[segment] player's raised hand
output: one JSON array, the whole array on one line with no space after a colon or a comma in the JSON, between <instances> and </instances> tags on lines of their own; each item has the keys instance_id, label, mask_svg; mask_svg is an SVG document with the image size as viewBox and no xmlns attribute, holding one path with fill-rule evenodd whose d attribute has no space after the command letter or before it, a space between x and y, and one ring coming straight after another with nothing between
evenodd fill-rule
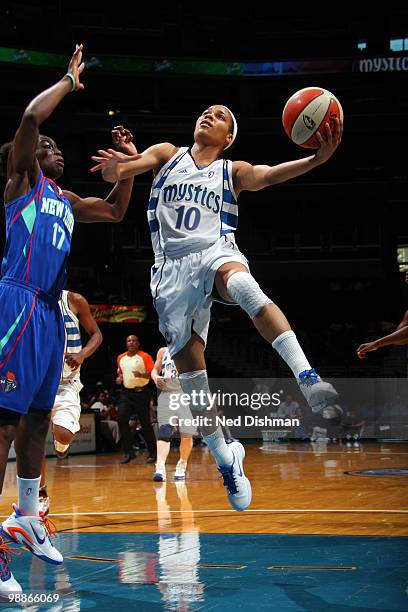
<instances>
[{"instance_id":1,"label":"player's raised hand","mask_svg":"<svg viewBox=\"0 0 408 612\"><path fill-rule=\"evenodd\" d=\"M315 155L316 162L323 163L331 157L341 142L343 130L343 122L336 118L335 119L334 129L332 133L329 123L325 123L325 137L323 138L319 132L316 133L316 137L320 144L319 148Z\"/></svg>"},{"instance_id":2,"label":"player's raised hand","mask_svg":"<svg viewBox=\"0 0 408 612\"><path fill-rule=\"evenodd\" d=\"M96 152L98 152L99 156L93 156L90 158L98 163L89 170L92 172L101 171L104 180L108 182L116 182L119 178L118 164L130 161L134 161L143 157L139 154L128 155L112 149L104 150L101 149Z\"/></svg>"},{"instance_id":3,"label":"player's raised hand","mask_svg":"<svg viewBox=\"0 0 408 612\"><path fill-rule=\"evenodd\" d=\"M75 91L84 89L84 84L80 82L80 76L83 71L86 63L82 62L82 58L83 44L77 45L69 63L68 72L72 74L75 80Z\"/></svg>"},{"instance_id":4,"label":"player's raised hand","mask_svg":"<svg viewBox=\"0 0 408 612\"><path fill-rule=\"evenodd\" d=\"M367 353L370 352L378 350L379 346L378 346L377 342L373 341L375 342L366 343L359 346L356 352L359 359L364 359Z\"/></svg>"},{"instance_id":5,"label":"player's raised hand","mask_svg":"<svg viewBox=\"0 0 408 612\"><path fill-rule=\"evenodd\" d=\"M115 148L119 151L128 155L133 155L138 154L137 148L133 142L133 134L128 129L121 125L113 128L112 133L112 137Z\"/></svg>"}]
</instances>

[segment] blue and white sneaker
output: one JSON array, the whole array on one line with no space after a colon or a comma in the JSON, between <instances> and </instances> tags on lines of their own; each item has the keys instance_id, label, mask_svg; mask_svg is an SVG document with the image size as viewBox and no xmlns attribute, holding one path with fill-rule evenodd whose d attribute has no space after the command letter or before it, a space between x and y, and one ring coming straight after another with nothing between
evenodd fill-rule
<instances>
[{"instance_id":1,"label":"blue and white sneaker","mask_svg":"<svg viewBox=\"0 0 408 612\"><path fill-rule=\"evenodd\" d=\"M165 482L166 480L166 474L165 463L162 461L158 461L156 464L156 468L155 472L153 476L153 481L158 482Z\"/></svg>"},{"instance_id":2,"label":"blue and white sneaker","mask_svg":"<svg viewBox=\"0 0 408 612\"><path fill-rule=\"evenodd\" d=\"M11 554L21 554L20 551L15 553L16 549L11 548L8 544L4 543L3 539L0 536L0 598L8 595L12 593L22 593L22 588L21 586L14 577L9 568L9 564L11 560Z\"/></svg>"},{"instance_id":3,"label":"blue and white sneaker","mask_svg":"<svg viewBox=\"0 0 408 612\"><path fill-rule=\"evenodd\" d=\"M56 535L55 529L49 520L47 516L40 515L36 516L22 514L15 504L13 504L14 512L1 524L1 530L6 537L19 544L22 544L30 550L35 556L48 563L55 564L59 564L63 563L63 558L60 552L54 546L51 541L51 537Z\"/></svg>"},{"instance_id":4,"label":"blue and white sneaker","mask_svg":"<svg viewBox=\"0 0 408 612\"><path fill-rule=\"evenodd\" d=\"M187 461L180 459L179 460L176 466L176 470L174 476L174 480L177 481L184 481L186 473Z\"/></svg>"},{"instance_id":5,"label":"blue and white sneaker","mask_svg":"<svg viewBox=\"0 0 408 612\"><path fill-rule=\"evenodd\" d=\"M339 395L332 385L330 383L322 381L314 369L302 371L299 375L298 384L312 411L316 413L321 411L332 403Z\"/></svg>"},{"instance_id":6,"label":"blue and white sneaker","mask_svg":"<svg viewBox=\"0 0 408 612\"><path fill-rule=\"evenodd\" d=\"M243 470L243 460L245 456L245 451L243 445L238 442L234 442L228 445L233 454L233 464L224 466L218 466L218 470L223 475L224 484L228 492L227 496L233 508L238 511L243 511L250 505L252 497L252 492L250 483Z\"/></svg>"}]
</instances>

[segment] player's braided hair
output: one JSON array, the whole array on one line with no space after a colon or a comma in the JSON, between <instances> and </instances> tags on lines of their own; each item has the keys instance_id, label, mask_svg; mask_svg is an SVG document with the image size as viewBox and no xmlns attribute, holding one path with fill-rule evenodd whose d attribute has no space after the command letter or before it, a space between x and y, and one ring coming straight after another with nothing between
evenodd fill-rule
<instances>
[{"instance_id":1,"label":"player's braided hair","mask_svg":"<svg viewBox=\"0 0 408 612\"><path fill-rule=\"evenodd\" d=\"M7 175L7 164L10 151L12 146L12 142L11 141L3 144L0 148L0 177L6 177Z\"/></svg>"}]
</instances>

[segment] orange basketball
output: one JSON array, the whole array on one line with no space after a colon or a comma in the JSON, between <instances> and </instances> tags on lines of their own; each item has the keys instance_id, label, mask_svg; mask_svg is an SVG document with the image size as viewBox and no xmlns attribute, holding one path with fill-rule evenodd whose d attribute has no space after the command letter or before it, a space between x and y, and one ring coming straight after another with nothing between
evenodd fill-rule
<instances>
[{"instance_id":1,"label":"orange basketball","mask_svg":"<svg viewBox=\"0 0 408 612\"><path fill-rule=\"evenodd\" d=\"M343 121L343 111L340 103L336 97L329 91L318 87L309 87L298 91L289 98L284 108L282 118L283 125L286 133L293 142L305 148L317 149L320 145L315 133L319 132L325 138L325 124L329 123L332 133L334 132L335 120L337 118Z\"/></svg>"}]
</instances>

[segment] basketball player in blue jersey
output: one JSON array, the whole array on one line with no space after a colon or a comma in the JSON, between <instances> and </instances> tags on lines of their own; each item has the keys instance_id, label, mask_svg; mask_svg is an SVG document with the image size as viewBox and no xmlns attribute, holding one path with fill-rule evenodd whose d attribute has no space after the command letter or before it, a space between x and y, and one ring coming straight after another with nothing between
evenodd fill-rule
<instances>
[{"instance_id":1,"label":"basketball player in blue jersey","mask_svg":"<svg viewBox=\"0 0 408 612\"><path fill-rule=\"evenodd\" d=\"M80 77L84 67L82 60L82 45L77 45L68 67L68 73L50 88L42 92L28 105L8 152L7 179L4 195L6 222L6 243L1 269L0 298L0 483L2 488L10 445L14 439L17 463L18 504L11 515L2 525L2 533L18 543L22 543L41 559L55 565L63 562L62 554L52 545L47 526L47 519L39 514L38 505L41 464L49 421L61 374L65 340L64 327L58 301L65 282L65 268L70 248L74 219L85 222L100 221L119 221L127 210L132 188L132 178L120 181L105 200L100 198L82 198L71 192L61 190L55 182L63 174L64 162L62 154L52 139L39 133L39 127L69 93L83 89ZM0 594L22 589L10 572L8 562L10 557L6 544L0 542ZM130 154L136 152L128 134L119 131ZM5 147L0 158L4 161Z\"/></svg>"},{"instance_id":2,"label":"basketball player in blue jersey","mask_svg":"<svg viewBox=\"0 0 408 612\"><path fill-rule=\"evenodd\" d=\"M111 182L153 170L155 176L148 208L148 217L155 257L151 280L153 299L159 318L159 324L177 368L182 389L190 398L190 407L193 413L207 416L208 426L201 428L204 438L217 463L227 489L230 503L238 511L245 510L251 502L251 486L243 471L244 447L238 442L226 444L220 427L216 425L216 407L209 405L209 389L204 354L214 287L221 299L228 303L237 303L251 318L258 331L284 359L293 372L312 410L320 411L338 395L331 385L323 381L311 367L284 314L264 293L250 273L247 260L239 250L234 238L238 217L237 197L243 190L256 191L306 173L329 159L341 141L342 125L337 119L333 135L327 123L325 138L319 137L320 147L312 156L271 167L221 159L221 155L233 142L237 134L237 122L232 112L224 105L215 105L206 109L196 122L193 147L177 147L169 143L157 144L144 151L140 157L124 162L114 150L100 150L92 159L97 162L92 171L102 170L103 179Z\"/></svg>"}]
</instances>

